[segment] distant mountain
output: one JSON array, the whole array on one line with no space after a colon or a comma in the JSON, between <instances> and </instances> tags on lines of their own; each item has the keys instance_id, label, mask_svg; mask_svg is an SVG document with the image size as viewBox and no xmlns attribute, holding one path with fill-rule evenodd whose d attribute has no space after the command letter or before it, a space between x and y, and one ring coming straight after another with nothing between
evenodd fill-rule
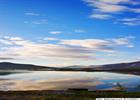
<instances>
[{"instance_id":1,"label":"distant mountain","mask_svg":"<svg viewBox=\"0 0 140 100\"><path fill-rule=\"evenodd\" d=\"M10 69L15 70L51 70L54 69L50 67L40 66L28 64L19 64L7 62L1 62L0 65L0 70L12 70Z\"/></svg>"},{"instance_id":2,"label":"distant mountain","mask_svg":"<svg viewBox=\"0 0 140 100\"><path fill-rule=\"evenodd\" d=\"M64 67L63 70L88 70L86 71L90 70L88 71L93 70L140 70L140 61L136 61L138 62L123 63L111 64L102 65L98 65L84 66L72 66Z\"/></svg>"},{"instance_id":3,"label":"distant mountain","mask_svg":"<svg viewBox=\"0 0 140 100\"><path fill-rule=\"evenodd\" d=\"M137 62L123 63L112 64L102 65L98 67L94 68L96 69L103 70L138 70L136 69L140 70L140 61L137 61Z\"/></svg>"},{"instance_id":4,"label":"distant mountain","mask_svg":"<svg viewBox=\"0 0 140 100\"><path fill-rule=\"evenodd\" d=\"M123 63L112 64L100 65L83 66L77 65L72 66L60 67L62 68L50 67L40 66L28 64L20 64L5 62L1 62L0 65L0 70L50 70L65 71L95 71L99 70L97 71L103 70L101 71L112 70L137 70L135 71L140 70L140 61L136 61L138 62Z\"/></svg>"}]
</instances>

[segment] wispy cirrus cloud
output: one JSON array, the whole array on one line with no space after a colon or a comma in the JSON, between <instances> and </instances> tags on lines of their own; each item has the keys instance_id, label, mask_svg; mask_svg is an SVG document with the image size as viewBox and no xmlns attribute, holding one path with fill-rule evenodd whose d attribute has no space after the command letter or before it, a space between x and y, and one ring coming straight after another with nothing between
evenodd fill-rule
<instances>
[{"instance_id":1,"label":"wispy cirrus cloud","mask_svg":"<svg viewBox=\"0 0 140 100\"><path fill-rule=\"evenodd\" d=\"M25 15L32 16L40 16L40 14L39 13L31 12L28 12L24 13Z\"/></svg>"},{"instance_id":2,"label":"wispy cirrus cloud","mask_svg":"<svg viewBox=\"0 0 140 100\"><path fill-rule=\"evenodd\" d=\"M42 41L46 40L44 41L50 41L59 40L56 38L50 37L46 37L42 39L44 40Z\"/></svg>"},{"instance_id":3,"label":"wispy cirrus cloud","mask_svg":"<svg viewBox=\"0 0 140 100\"><path fill-rule=\"evenodd\" d=\"M108 52L112 52L115 50L110 46L110 42L105 40L97 39L92 39L78 40L75 39L71 40L62 40L61 39L60 44L71 46L85 48L89 49L93 51L100 51L104 52L104 51Z\"/></svg>"},{"instance_id":4,"label":"wispy cirrus cloud","mask_svg":"<svg viewBox=\"0 0 140 100\"><path fill-rule=\"evenodd\" d=\"M126 25L133 26L140 25L140 17L135 17L137 18L125 18L121 20L122 23Z\"/></svg>"},{"instance_id":5,"label":"wispy cirrus cloud","mask_svg":"<svg viewBox=\"0 0 140 100\"><path fill-rule=\"evenodd\" d=\"M129 36L127 37L119 38L111 39L105 40L107 39L88 39L78 40L74 39L70 40L61 40L60 43L61 44L72 46L74 46L78 47L91 49L91 50L99 52L99 51L102 52L114 52L115 50L114 51L114 46L123 46L130 47L130 44L132 47L131 40L132 39L135 37Z\"/></svg>"},{"instance_id":6,"label":"wispy cirrus cloud","mask_svg":"<svg viewBox=\"0 0 140 100\"><path fill-rule=\"evenodd\" d=\"M140 8L139 7L135 8L133 8L127 5L140 5L140 3L139 2L135 0L136 1L132 0L84 0L89 6L93 7L93 11L95 12L98 11L100 13L111 13L126 12L124 11L128 12L127 11L134 13L140 13L139 10L140 12Z\"/></svg>"},{"instance_id":7,"label":"wispy cirrus cloud","mask_svg":"<svg viewBox=\"0 0 140 100\"><path fill-rule=\"evenodd\" d=\"M44 24L42 25L47 24L48 24L48 20L46 19L42 19L38 20L28 21L24 21L25 24L31 24L40 25Z\"/></svg>"},{"instance_id":8,"label":"wispy cirrus cloud","mask_svg":"<svg viewBox=\"0 0 140 100\"><path fill-rule=\"evenodd\" d=\"M79 33L85 33L86 31L82 29L75 29L74 32Z\"/></svg>"},{"instance_id":9,"label":"wispy cirrus cloud","mask_svg":"<svg viewBox=\"0 0 140 100\"><path fill-rule=\"evenodd\" d=\"M120 15L122 17L121 15L125 15L128 12L130 12L134 14L139 14L140 12L140 2L137 0L82 0L85 2L91 7L92 7L93 12L90 16L90 18L99 19L105 20L108 19L113 18L117 19L116 16L116 15L118 16ZM132 25L135 23L130 22L126 22L124 24L128 25ZM139 23L138 23L134 25L139 25ZM123 19L126 17L124 16L122 19Z\"/></svg>"},{"instance_id":10,"label":"wispy cirrus cloud","mask_svg":"<svg viewBox=\"0 0 140 100\"><path fill-rule=\"evenodd\" d=\"M133 36L127 36L128 37L115 38L117 39L112 39L112 42L117 45L126 45L124 46L131 48L135 46L131 43L131 39L132 40L136 38Z\"/></svg>"},{"instance_id":11,"label":"wispy cirrus cloud","mask_svg":"<svg viewBox=\"0 0 140 100\"><path fill-rule=\"evenodd\" d=\"M40 20L36 20L31 23L35 24L48 24L48 20L46 19L42 19Z\"/></svg>"},{"instance_id":12,"label":"wispy cirrus cloud","mask_svg":"<svg viewBox=\"0 0 140 100\"><path fill-rule=\"evenodd\" d=\"M109 19L113 16L106 14L93 14L89 16L91 17L89 18L101 19Z\"/></svg>"},{"instance_id":13,"label":"wispy cirrus cloud","mask_svg":"<svg viewBox=\"0 0 140 100\"><path fill-rule=\"evenodd\" d=\"M48 33L53 34L61 34L63 32L61 31L51 31Z\"/></svg>"},{"instance_id":14,"label":"wispy cirrus cloud","mask_svg":"<svg viewBox=\"0 0 140 100\"><path fill-rule=\"evenodd\" d=\"M25 24L34 24L39 25L44 24L48 24L48 20L46 19L38 19L36 20L24 21ZM28 16L40 16L40 14L39 13L31 12L25 12L24 14Z\"/></svg>"}]
</instances>

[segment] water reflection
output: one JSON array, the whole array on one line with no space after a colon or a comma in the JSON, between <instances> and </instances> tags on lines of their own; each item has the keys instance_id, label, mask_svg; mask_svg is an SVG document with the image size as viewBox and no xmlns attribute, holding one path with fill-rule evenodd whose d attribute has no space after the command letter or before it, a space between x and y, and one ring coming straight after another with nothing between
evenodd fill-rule
<instances>
[{"instance_id":1,"label":"water reflection","mask_svg":"<svg viewBox=\"0 0 140 100\"><path fill-rule=\"evenodd\" d=\"M11 70L13 71L9 70L0 70L0 76L13 74L17 73L21 74L19 73L27 73L29 71L25 70Z\"/></svg>"},{"instance_id":2,"label":"water reflection","mask_svg":"<svg viewBox=\"0 0 140 100\"><path fill-rule=\"evenodd\" d=\"M4 74L4 75L0 73L0 90L6 91L9 90L63 90L70 88L86 88L90 90L116 90L119 88L116 88L116 83L120 83L123 86L127 88L135 88L140 82L140 77L135 75L119 74L115 73L101 72L66 72L48 71L26 71L22 72L13 72L9 74Z\"/></svg>"}]
</instances>

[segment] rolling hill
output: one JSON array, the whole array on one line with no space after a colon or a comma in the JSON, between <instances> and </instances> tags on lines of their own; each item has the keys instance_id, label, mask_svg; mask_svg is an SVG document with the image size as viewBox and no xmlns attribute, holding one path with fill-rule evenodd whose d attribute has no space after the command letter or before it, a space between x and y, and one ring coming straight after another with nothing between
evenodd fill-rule
<instances>
[{"instance_id":1,"label":"rolling hill","mask_svg":"<svg viewBox=\"0 0 140 100\"><path fill-rule=\"evenodd\" d=\"M88 71L93 70L140 70L140 61L136 61L138 62L123 63L111 64L101 65L97 65L83 66L71 66L65 67L62 69L69 70L90 70Z\"/></svg>"},{"instance_id":2,"label":"rolling hill","mask_svg":"<svg viewBox=\"0 0 140 100\"><path fill-rule=\"evenodd\" d=\"M94 69L107 70L136 70L136 69L140 70L140 61L135 62L125 63L109 64L100 66L97 68L97 67Z\"/></svg>"},{"instance_id":3,"label":"rolling hill","mask_svg":"<svg viewBox=\"0 0 140 100\"><path fill-rule=\"evenodd\" d=\"M41 66L29 64L19 64L7 62L1 62L0 65L0 70L50 70L65 71L97 71L95 70L99 71L102 70L100 71L113 70L140 70L140 61L136 61L138 62L123 63L112 64L100 65L96 65L84 66L76 65L72 66L60 67L62 68L58 67L60 68L53 67Z\"/></svg>"},{"instance_id":4,"label":"rolling hill","mask_svg":"<svg viewBox=\"0 0 140 100\"><path fill-rule=\"evenodd\" d=\"M54 69L50 67L40 66L29 64L21 64L6 62L1 62L0 65L0 70L50 70Z\"/></svg>"}]
</instances>

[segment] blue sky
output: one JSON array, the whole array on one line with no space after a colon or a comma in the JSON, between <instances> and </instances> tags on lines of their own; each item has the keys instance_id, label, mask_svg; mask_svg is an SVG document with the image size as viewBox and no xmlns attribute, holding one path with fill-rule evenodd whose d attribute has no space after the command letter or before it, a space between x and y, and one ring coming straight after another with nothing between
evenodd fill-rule
<instances>
[{"instance_id":1,"label":"blue sky","mask_svg":"<svg viewBox=\"0 0 140 100\"><path fill-rule=\"evenodd\" d=\"M0 0L0 61L3 62L4 61L35 64L53 66L79 65L85 65L113 63L132 61L140 60L140 51L139 53L140 45L140 33L140 4L139 0L83 0L19 0Z\"/></svg>"}]
</instances>

